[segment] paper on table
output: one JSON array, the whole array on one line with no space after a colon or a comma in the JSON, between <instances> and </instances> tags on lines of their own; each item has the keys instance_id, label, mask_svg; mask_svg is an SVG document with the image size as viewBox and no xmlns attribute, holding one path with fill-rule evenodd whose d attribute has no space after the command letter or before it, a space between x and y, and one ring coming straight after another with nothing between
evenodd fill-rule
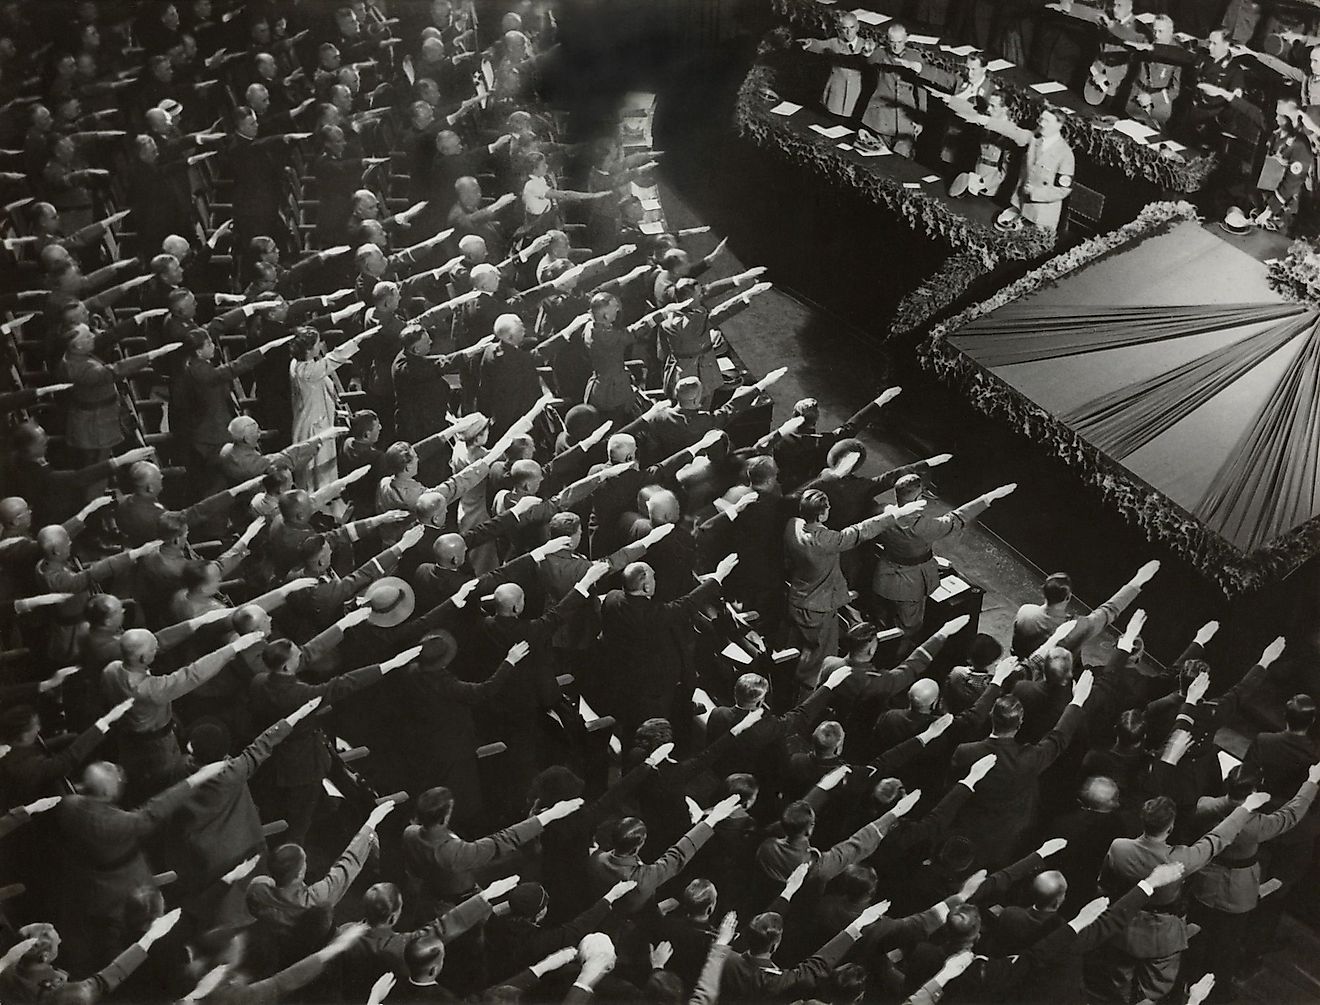
<instances>
[{"instance_id":1,"label":"paper on table","mask_svg":"<svg viewBox=\"0 0 1320 1005\"><path fill-rule=\"evenodd\" d=\"M890 155L891 151L886 147L874 149L868 149L856 148L856 152L861 156L866 157L873 157Z\"/></svg>"},{"instance_id":2,"label":"paper on table","mask_svg":"<svg viewBox=\"0 0 1320 1005\"><path fill-rule=\"evenodd\" d=\"M841 125L836 125L828 127L824 127L818 124L812 124L810 128L815 131L828 138L837 139L850 135L854 130L848 127Z\"/></svg>"},{"instance_id":3,"label":"paper on table","mask_svg":"<svg viewBox=\"0 0 1320 1005\"><path fill-rule=\"evenodd\" d=\"M735 643L730 642L720 654L732 661L745 665L750 665L752 661L752 656Z\"/></svg>"},{"instance_id":4,"label":"paper on table","mask_svg":"<svg viewBox=\"0 0 1320 1005\"><path fill-rule=\"evenodd\" d=\"M938 174L929 174L920 179L924 183L928 183L939 182L941 179Z\"/></svg>"},{"instance_id":5,"label":"paper on table","mask_svg":"<svg viewBox=\"0 0 1320 1005\"><path fill-rule=\"evenodd\" d=\"M988 72L998 72L1004 70L1013 68L1015 64L1007 60L1001 59L995 59L988 64L986 68Z\"/></svg>"},{"instance_id":6,"label":"paper on table","mask_svg":"<svg viewBox=\"0 0 1320 1005\"><path fill-rule=\"evenodd\" d=\"M956 596L970 589L970 585L957 576L951 574L943 577L935 591L930 595L930 599L938 601L946 600Z\"/></svg>"},{"instance_id":7,"label":"paper on table","mask_svg":"<svg viewBox=\"0 0 1320 1005\"><path fill-rule=\"evenodd\" d=\"M841 142L836 145L837 150L838 149L847 151L855 149L853 145L845 142Z\"/></svg>"},{"instance_id":8,"label":"paper on table","mask_svg":"<svg viewBox=\"0 0 1320 1005\"><path fill-rule=\"evenodd\" d=\"M790 116L801 110L802 106L788 101L782 101L770 110L771 114Z\"/></svg>"},{"instance_id":9,"label":"paper on table","mask_svg":"<svg viewBox=\"0 0 1320 1005\"><path fill-rule=\"evenodd\" d=\"M859 22L874 25L880 25L892 19L887 15L864 9L859 9L852 10L852 12Z\"/></svg>"},{"instance_id":10,"label":"paper on table","mask_svg":"<svg viewBox=\"0 0 1320 1005\"><path fill-rule=\"evenodd\" d=\"M1224 750L1221 749L1217 751L1217 757L1221 772L1222 779L1226 779L1233 768L1243 763L1238 759Z\"/></svg>"},{"instance_id":11,"label":"paper on table","mask_svg":"<svg viewBox=\"0 0 1320 1005\"><path fill-rule=\"evenodd\" d=\"M1174 140L1166 139L1155 145L1170 150L1171 152L1178 153L1186 150L1186 146Z\"/></svg>"},{"instance_id":12,"label":"paper on table","mask_svg":"<svg viewBox=\"0 0 1320 1005\"><path fill-rule=\"evenodd\" d=\"M662 205L659 199L644 199L640 201L641 206L644 211L658 211L662 210Z\"/></svg>"},{"instance_id":13,"label":"paper on table","mask_svg":"<svg viewBox=\"0 0 1320 1005\"><path fill-rule=\"evenodd\" d=\"M818 3L822 5L832 5L838 2L835 0L817 0Z\"/></svg>"},{"instance_id":14,"label":"paper on table","mask_svg":"<svg viewBox=\"0 0 1320 1005\"><path fill-rule=\"evenodd\" d=\"M1137 141L1144 142L1151 137L1157 135L1157 131L1134 120L1124 119L1117 122L1114 126L1115 131L1122 133Z\"/></svg>"},{"instance_id":15,"label":"paper on table","mask_svg":"<svg viewBox=\"0 0 1320 1005\"><path fill-rule=\"evenodd\" d=\"M977 51L975 46L968 44L952 47L942 45L941 49L953 55L960 56L966 56Z\"/></svg>"},{"instance_id":16,"label":"paper on table","mask_svg":"<svg viewBox=\"0 0 1320 1005\"><path fill-rule=\"evenodd\" d=\"M920 183L908 181L902 183L903 187L907 189L920 189Z\"/></svg>"},{"instance_id":17,"label":"paper on table","mask_svg":"<svg viewBox=\"0 0 1320 1005\"><path fill-rule=\"evenodd\" d=\"M640 230L644 233L652 235L660 234L665 232L665 227L663 221L644 221L638 224Z\"/></svg>"},{"instance_id":18,"label":"paper on table","mask_svg":"<svg viewBox=\"0 0 1320 1005\"><path fill-rule=\"evenodd\" d=\"M916 35L909 35L908 42L912 44L932 46L938 44L940 40L939 37L934 36Z\"/></svg>"},{"instance_id":19,"label":"paper on table","mask_svg":"<svg viewBox=\"0 0 1320 1005\"><path fill-rule=\"evenodd\" d=\"M1050 80L1029 85L1031 89L1041 94L1049 94L1067 90L1067 86L1059 82Z\"/></svg>"}]
</instances>

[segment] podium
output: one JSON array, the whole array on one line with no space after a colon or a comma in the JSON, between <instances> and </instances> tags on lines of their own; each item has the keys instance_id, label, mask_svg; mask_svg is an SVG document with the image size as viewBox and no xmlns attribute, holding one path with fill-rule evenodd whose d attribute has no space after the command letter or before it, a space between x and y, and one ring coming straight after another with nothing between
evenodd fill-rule
<instances>
[{"instance_id":1,"label":"podium","mask_svg":"<svg viewBox=\"0 0 1320 1005\"><path fill-rule=\"evenodd\" d=\"M942 678L948 669L965 661L972 642L979 631L979 620L986 590L964 576L942 559L937 559L940 565L941 583L928 599L921 637L926 638L947 621L964 614L970 618L968 624L947 642L933 664L933 677Z\"/></svg>"}]
</instances>

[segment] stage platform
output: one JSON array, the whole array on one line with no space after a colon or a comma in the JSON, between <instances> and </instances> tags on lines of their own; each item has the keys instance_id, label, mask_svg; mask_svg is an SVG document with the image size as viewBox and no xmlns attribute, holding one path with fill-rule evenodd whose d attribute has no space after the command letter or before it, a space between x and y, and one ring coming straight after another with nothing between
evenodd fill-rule
<instances>
[{"instance_id":1,"label":"stage platform","mask_svg":"<svg viewBox=\"0 0 1320 1005\"><path fill-rule=\"evenodd\" d=\"M1003 418L1070 464L1151 539L1165 542L1232 596L1282 577L1320 549L1320 310L1314 304L1290 302L1272 288L1259 253L1270 245L1260 239L1234 239L1196 219L1189 206L1151 206L1135 224L1057 257L990 299L936 328L920 351L924 365L961 385L976 408Z\"/></svg>"}]
</instances>

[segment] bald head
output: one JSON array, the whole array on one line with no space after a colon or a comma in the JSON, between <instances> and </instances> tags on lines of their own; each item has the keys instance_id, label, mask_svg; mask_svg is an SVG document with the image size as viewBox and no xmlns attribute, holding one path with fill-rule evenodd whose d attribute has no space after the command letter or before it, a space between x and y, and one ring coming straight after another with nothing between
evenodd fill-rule
<instances>
[{"instance_id":1,"label":"bald head","mask_svg":"<svg viewBox=\"0 0 1320 1005\"><path fill-rule=\"evenodd\" d=\"M0 499L0 527L25 531L30 529L31 511L26 501L20 497L14 496Z\"/></svg>"},{"instance_id":2,"label":"bald head","mask_svg":"<svg viewBox=\"0 0 1320 1005\"><path fill-rule=\"evenodd\" d=\"M84 794L90 798L113 803L119 800L123 787L122 773L115 764L103 761L89 764L83 772L81 788Z\"/></svg>"},{"instance_id":3,"label":"bald head","mask_svg":"<svg viewBox=\"0 0 1320 1005\"><path fill-rule=\"evenodd\" d=\"M1036 877L1032 884L1033 906L1040 910L1057 911L1066 897L1068 887L1066 879L1061 872L1050 870L1042 873Z\"/></svg>"},{"instance_id":4,"label":"bald head","mask_svg":"<svg viewBox=\"0 0 1320 1005\"><path fill-rule=\"evenodd\" d=\"M924 678L914 683L909 689L908 694L910 708L915 711L928 712L933 708L939 697L939 688L935 681Z\"/></svg>"},{"instance_id":5,"label":"bald head","mask_svg":"<svg viewBox=\"0 0 1320 1005\"><path fill-rule=\"evenodd\" d=\"M494 595L495 612L499 616L516 617L521 613L525 604L525 594L521 587L512 583L505 583L496 588Z\"/></svg>"},{"instance_id":6,"label":"bald head","mask_svg":"<svg viewBox=\"0 0 1320 1005\"><path fill-rule=\"evenodd\" d=\"M231 622L233 630L240 635L252 632L261 632L268 635L271 627L270 615L261 607L254 604L242 605L232 616Z\"/></svg>"},{"instance_id":7,"label":"bald head","mask_svg":"<svg viewBox=\"0 0 1320 1005\"><path fill-rule=\"evenodd\" d=\"M649 597L654 595L655 589L655 580L653 568L644 562L634 562L625 567L622 576L625 591L629 594Z\"/></svg>"},{"instance_id":8,"label":"bald head","mask_svg":"<svg viewBox=\"0 0 1320 1005\"><path fill-rule=\"evenodd\" d=\"M163 486L163 476L159 466L149 461L138 461L131 466L129 472L135 494L153 499L159 496Z\"/></svg>"},{"instance_id":9,"label":"bald head","mask_svg":"<svg viewBox=\"0 0 1320 1005\"><path fill-rule=\"evenodd\" d=\"M456 533L449 533L440 536L433 544L432 549L438 565L443 568L452 570L460 568L466 559L466 545L462 536Z\"/></svg>"},{"instance_id":10,"label":"bald head","mask_svg":"<svg viewBox=\"0 0 1320 1005\"><path fill-rule=\"evenodd\" d=\"M39 530L37 538L38 544L45 556L56 559L63 559L68 557L70 550L71 542L68 532L60 525L49 525Z\"/></svg>"},{"instance_id":11,"label":"bald head","mask_svg":"<svg viewBox=\"0 0 1320 1005\"><path fill-rule=\"evenodd\" d=\"M135 666L140 667L150 665L155 656L157 649L157 643L154 635L151 631L144 629L130 629L124 633L120 640L121 657L126 666Z\"/></svg>"}]
</instances>

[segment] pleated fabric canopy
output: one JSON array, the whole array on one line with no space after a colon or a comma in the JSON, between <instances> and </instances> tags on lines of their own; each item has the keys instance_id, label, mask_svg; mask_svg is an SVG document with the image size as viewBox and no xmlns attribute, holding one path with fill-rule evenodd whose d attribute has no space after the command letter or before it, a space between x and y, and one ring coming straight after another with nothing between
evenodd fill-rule
<instances>
[{"instance_id":1,"label":"pleated fabric canopy","mask_svg":"<svg viewBox=\"0 0 1320 1005\"><path fill-rule=\"evenodd\" d=\"M1032 295L1004 305L952 334L950 343L1191 514L1207 528L1247 554L1320 514L1320 310L1285 301L1268 288L1261 265L1193 223L1187 222L1112 259L1101 260Z\"/></svg>"}]
</instances>

